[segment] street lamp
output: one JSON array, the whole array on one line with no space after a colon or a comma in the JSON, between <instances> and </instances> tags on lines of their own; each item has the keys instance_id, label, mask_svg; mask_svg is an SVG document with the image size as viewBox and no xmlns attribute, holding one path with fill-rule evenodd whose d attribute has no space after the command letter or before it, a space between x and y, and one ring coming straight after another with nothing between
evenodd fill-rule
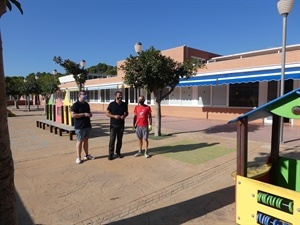
<instances>
[{"instance_id":1,"label":"street lamp","mask_svg":"<svg viewBox=\"0 0 300 225\"><path fill-rule=\"evenodd\" d=\"M77 75L77 79L78 79L77 83L79 86L79 91L82 91L84 88L84 84L87 78L86 69L85 71L86 62L85 60L81 60L80 65L81 68L79 68L80 73L78 74Z\"/></svg>"},{"instance_id":2,"label":"street lamp","mask_svg":"<svg viewBox=\"0 0 300 225\"><path fill-rule=\"evenodd\" d=\"M39 104L40 100L39 102L40 96L39 92L36 96L37 100L36 99L37 106L37 110L39 110ZM37 75L35 75L35 81L37 86L37 81L39 78L39 76Z\"/></svg>"},{"instance_id":3,"label":"street lamp","mask_svg":"<svg viewBox=\"0 0 300 225\"><path fill-rule=\"evenodd\" d=\"M277 6L279 13L283 18L283 23L282 42L282 46L281 65L281 71L280 90L280 96L283 96L284 94L284 90L285 70L285 61L286 53L285 55L286 45L286 41L287 21L287 17L290 12L291 12L294 2L294 0L281 0L277 2ZM283 143L283 117L281 117L280 120L280 143Z\"/></svg>"},{"instance_id":4,"label":"street lamp","mask_svg":"<svg viewBox=\"0 0 300 225\"><path fill-rule=\"evenodd\" d=\"M27 95L25 93L25 107L27 107ZM27 85L25 83L27 82L26 78L23 79L24 85ZM26 86L25 87L26 89Z\"/></svg>"},{"instance_id":5,"label":"street lamp","mask_svg":"<svg viewBox=\"0 0 300 225\"><path fill-rule=\"evenodd\" d=\"M142 43L141 42L137 42L134 46L135 52L138 54L136 55L140 55L140 54L142 51ZM135 87L135 98L138 99L138 95L141 93L138 94L139 91L140 93L140 89L136 89ZM137 83L137 82L138 81L134 82Z\"/></svg>"},{"instance_id":6,"label":"street lamp","mask_svg":"<svg viewBox=\"0 0 300 225\"><path fill-rule=\"evenodd\" d=\"M25 93L26 91L25 96L25 108L26 106L29 112L30 110L30 103L29 94L27 94L28 88L26 82L27 84L27 81L25 77L23 80L25 87Z\"/></svg>"},{"instance_id":7,"label":"street lamp","mask_svg":"<svg viewBox=\"0 0 300 225\"><path fill-rule=\"evenodd\" d=\"M56 69L53 70L54 79L55 81L55 77L57 74L58 73Z\"/></svg>"},{"instance_id":8,"label":"street lamp","mask_svg":"<svg viewBox=\"0 0 300 225\"><path fill-rule=\"evenodd\" d=\"M80 66L83 68L85 68L86 62L87 61L83 60L80 62Z\"/></svg>"},{"instance_id":9,"label":"street lamp","mask_svg":"<svg viewBox=\"0 0 300 225\"><path fill-rule=\"evenodd\" d=\"M142 43L141 42L137 42L134 47L135 51L138 55L141 53L142 49Z\"/></svg>"}]
</instances>

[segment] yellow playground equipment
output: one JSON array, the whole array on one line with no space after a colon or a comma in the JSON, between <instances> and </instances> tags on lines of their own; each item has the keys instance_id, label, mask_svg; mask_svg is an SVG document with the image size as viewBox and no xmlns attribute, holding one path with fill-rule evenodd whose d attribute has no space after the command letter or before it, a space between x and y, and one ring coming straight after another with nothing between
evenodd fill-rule
<instances>
[{"instance_id":1,"label":"yellow playground equipment","mask_svg":"<svg viewBox=\"0 0 300 225\"><path fill-rule=\"evenodd\" d=\"M300 152L296 153L291 157L284 157L279 154L280 146L280 126L281 122L280 117L295 119L300 119L300 87L286 94L232 120L227 123L237 123L237 168L235 174L235 188L236 192L235 196L236 210L236 223L242 225L252 225L256 224L267 225L300 225ZM272 116L271 150L269 159L265 165L261 166L261 173L253 175L249 174L248 161L248 122ZM299 129L299 140L300 138L300 127Z\"/></svg>"},{"instance_id":2,"label":"yellow playground equipment","mask_svg":"<svg viewBox=\"0 0 300 225\"><path fill-rule=\"evenodd\" d=\"M69 96L70 95L69 91L66 91L65 97L63 103L60 98L56 99L56 102L53 95L53 93L51 96L46 106L46 116L48 120L50 120L67 125L74 126L74 122L72 118L71 117L71 109L72 103Z\"/></svg>"}]
</instances>

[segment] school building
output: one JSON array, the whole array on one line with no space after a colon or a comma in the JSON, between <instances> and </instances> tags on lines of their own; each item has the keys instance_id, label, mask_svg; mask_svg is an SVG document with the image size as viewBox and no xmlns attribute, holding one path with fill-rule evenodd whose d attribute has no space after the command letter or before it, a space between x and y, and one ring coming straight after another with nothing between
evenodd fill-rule
<instances>
[{"instance_id":1,"label":"school building","mask_svg":"<svg viewBox=\"0 0 300 225\"><path fill-rule=\"evenodd\" d=\"M200 60L206 64L205 68L199 69L195 76L187 80L182 80L171 94L165 99L161 103L162 116L171 116L223 120L228 121L254 108L262 105L280 96L280 89L282 48L280 47L259 50L222 56L217 54L196 49L185 46L181 46L171 49L163 50L162 54L169 56L178 62L182 62L189 58L194 58ZM148 104L152 105L153 114L155 114L154 102L153 95L148 93L142 89L127 88L122 79L124 75L123 71L118 70L117 75L92 79L88 79L85 84L85 89L88 93L90 106L92 110L101 111L106 111L107 105L115 98L114 94L118 90L122 91L124 100L129 103L129 111L131 114L140 94L144 95ZM294 89L300 87L300 44L286 46L285 82L284 85L285 94ZM70 94L70 99L74 101L77 99L77 86L74 81L65 79L60 86L62 92L68 90ZM285 118L284 122L293 125L300 125L300 121ZM265 118L256 122L270 122L270 118ZM123 60L116 63L118 67L125 61Z\"/></svg>"}]
</instances>

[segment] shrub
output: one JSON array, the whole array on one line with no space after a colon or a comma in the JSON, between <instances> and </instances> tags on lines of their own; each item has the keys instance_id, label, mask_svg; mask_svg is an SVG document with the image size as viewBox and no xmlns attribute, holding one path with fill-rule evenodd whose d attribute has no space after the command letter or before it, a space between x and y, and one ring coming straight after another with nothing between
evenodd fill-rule
<instances>
[{"instance_id":1,"label":"shrub","mask_svg":"<svg viewBox=\"0 0 300 225\"><path fill-rule=\"evenodd\" d=\"M16 115L9 110L7 108L7 116L10 117L15 117Z\"/></svg>"}]
</instances>

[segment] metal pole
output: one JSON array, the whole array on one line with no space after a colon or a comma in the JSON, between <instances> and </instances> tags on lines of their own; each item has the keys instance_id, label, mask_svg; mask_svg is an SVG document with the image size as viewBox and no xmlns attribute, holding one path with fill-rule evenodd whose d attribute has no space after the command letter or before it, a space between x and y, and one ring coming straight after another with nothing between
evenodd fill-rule
<instances>
[{"instance_id":1,"label":"metal pole","mask_svg":"<svg viewBox=\"0 0 300 225\"><path fill-rule=\"evenodd\" d=\"M287 19L288 13L284 13L283 15L282 13L283 21L283 28L282 49L282 53L281 58L282 56L281 63L281 73L280 90L280 96L283 96L284 94L284 90L285 72L285 68L286 50L286 43ZM283 117L280 117L280 143L283 143Z\"/></svg>"}]
</instances>

